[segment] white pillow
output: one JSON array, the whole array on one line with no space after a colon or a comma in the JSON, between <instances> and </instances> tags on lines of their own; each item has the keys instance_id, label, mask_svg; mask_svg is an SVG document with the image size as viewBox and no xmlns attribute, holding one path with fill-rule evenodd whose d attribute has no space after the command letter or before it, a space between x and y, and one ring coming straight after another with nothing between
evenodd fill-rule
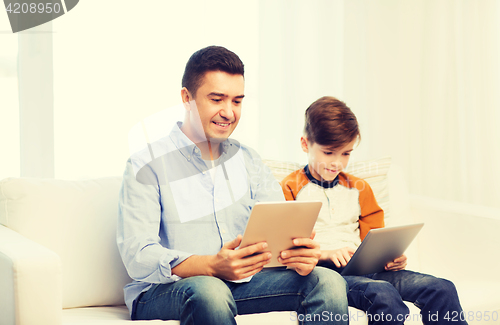
<instances>
[{"instance_id":1,"label":"white pillow","mask_svg":"<svg viewBox=\"0 0 500 325\"><path fill-rule=\"evenodd\" d=\"M345 170L345 172L357 177L361 178L367 181L372 189L375 197L379 205L384 211L386 224L389 217L389 201L388 178L388 174L391 163L391 157L383 157L385 158L356 162L351 162ZM280 181L285 177L294 171L305 166L298 163L272 160L262 160L271 170L276 179Z\"/></svg>"},{"instance_id":2,"label":"white pillow","mask_svg":"<svg viewBox=\"0 0 500 325\"><path fill-rule=\"evenodd\" d=\"M78 181L67 181L48 179L14 178L5 179L0 182L0 223L28 238L48 248L58 254L62 262L63 308L108 305L120 305L124 303L123 294L123 286L130 281L119 255L116 243L116 229L118 205L118 197L121 181L120 177Z\"/></svg>"},{"instance_id":3,"label":"white pillow","mask_svg":"<svg viewBox=\"0 0 500 325\"><path fill-rule=\"evenodd\" d=\"M368 182L368 183L372 189L377 202L384 211L385 223L387 223L390 216L389 201L389 189L388 174L391 164L391 157L383 157L385 158L350 163L345 170L345 172L357 177L361 178Z\"/></svg>"}]
</instances>

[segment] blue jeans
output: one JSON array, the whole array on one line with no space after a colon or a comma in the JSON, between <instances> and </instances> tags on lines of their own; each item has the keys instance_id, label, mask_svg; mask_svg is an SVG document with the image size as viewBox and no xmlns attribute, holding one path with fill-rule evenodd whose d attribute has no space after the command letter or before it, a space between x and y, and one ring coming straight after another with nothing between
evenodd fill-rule
<instances>
[{"instance_id":1,"label":"blue jeans","mask_svg":"<svg viewBox=\"0 0 500 325\"><path fill-rule=\"evenodd\" d=\"M202 324L207 325L236 324L234 317L238 314L248 314L275 311L290 311L290 320L297 319L300 324L348 324L347 287L346 282L337 272L317 266L308 276L301 276L292 270L278 269L265 269L253 276L252 281L245 283L235 283L208 276L199 276L183 279L173 283L155 285L141 296L131 318L139 320L161 319L166 320L180 320L181 324Z\"/></svg>"},{"instance_id":2,"label":"blue jeans","mask_svg":"<svg viewBox=\"0 0 500 325\"><path fill-rule=\"evenodd\" d=\"M437 278L433 276L410 271L402 270L403 271L382 272L364 276L344 276L349 287L348 298L349 305L367 312L369 324L403 324L405 316L409 314L409 308L404 304L402 300L411 302L421 309L421 319L424 324L444 324L453 319L457 312L459 316L462 310L454 284L448 280ZM467 324L467 322L453 321L453 324Z\"/></svg>"}]
</instances>

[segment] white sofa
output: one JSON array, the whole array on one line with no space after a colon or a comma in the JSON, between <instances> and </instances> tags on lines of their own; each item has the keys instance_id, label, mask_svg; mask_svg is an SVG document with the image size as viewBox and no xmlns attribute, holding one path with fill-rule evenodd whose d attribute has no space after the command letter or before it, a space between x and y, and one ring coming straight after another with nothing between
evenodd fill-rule
<instances>
[{"instance_id":1,"label":"white sofa","mask_svg":"<svg viewBox=\"0 0 500 325\"><path fill-rule=\"evenodd\" d=\"M80 181L67 181L48 179L10 178L0 181L0 325L59 325L178 324L178 321L130 321L127 310L123 303L123 286L130 281L119 256L115 240L118 193L122 178L115 177ZM451 279L456 284L468 324L500 324L500 281L497 276L500 272L499 249L500 211L495 209L408 195L403 177L395 165L390 168L390 158L351 164L351 172L369 181L381 205L387 212L387 226L423 221L426 225L407 252L410 262L408 268ZM237 324L297 324L294 314L288 311L262 314L237 316ZM297 168L297 164L272 161L267 161L276 177L280 178ZM351 324L367 324L366 315L350 307ZM411 314L407 324L420 324L417 308L410 304Z\"/></svg>"}]
</instances>

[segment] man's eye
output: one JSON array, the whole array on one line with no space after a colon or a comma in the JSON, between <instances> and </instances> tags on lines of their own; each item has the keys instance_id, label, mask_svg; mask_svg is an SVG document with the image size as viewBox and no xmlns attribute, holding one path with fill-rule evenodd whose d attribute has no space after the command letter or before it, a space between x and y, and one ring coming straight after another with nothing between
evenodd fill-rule
<instances>
[{"instance_id":1,"label":"man's eye","mask_svg":"<svg viewBox=\"0 0 500 325\"><path fill-rule=\"evenodd\" d=\"M330 155L333 153L331 152L324 152L325 155Z\"/></svg>"},{"instance_id":2,"label":"man's eye","mask_svg":"<svg viewBox=\"0 0 500 325\"><path fill-rule=\"evenodd\" d=\"M241 104L241 101L235 101L233 102L237 105Z\"/></svg>"},{"instance_id":3,"label":"man's eye","mask_svg":"<svg viewBox=\"0 0 500 325\"><path fill-rule=\"evenodd\" d=\"M222 99L218 99L215 98L211 100L215 102L220 102L221 100Z\"/></svg>"},{"instance_id":4,"label":"man's eye","mask_svg":"<svg viewBox=\"0 0 500 325\"><path fill-rule=\"evenodd\" d=\"M348 152L344 153L345 156L349 156L350 154L350 152Z\"/></svg>"}]
</instances>

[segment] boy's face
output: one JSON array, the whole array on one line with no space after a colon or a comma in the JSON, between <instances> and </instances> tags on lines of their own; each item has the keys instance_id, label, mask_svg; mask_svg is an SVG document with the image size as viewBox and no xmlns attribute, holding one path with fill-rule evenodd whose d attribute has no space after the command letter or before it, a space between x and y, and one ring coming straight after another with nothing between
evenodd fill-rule
<instances>
[{"instance_id":1,"label":"boy's face","mask_svg":"<svg viewBox=\"0 0 500 325\"><path fill-rule=\"evenodd\" d=\"M301 145L304 152L308 153L308 163L310 172L314 178L320 181L333 181L337 176L347 165L352 151L357 140L357 138L343 147L333 150L327 146L323 146L316 143L309 142L307 138L303 137L301 139Z\"/></svg>"}]
</instances>

